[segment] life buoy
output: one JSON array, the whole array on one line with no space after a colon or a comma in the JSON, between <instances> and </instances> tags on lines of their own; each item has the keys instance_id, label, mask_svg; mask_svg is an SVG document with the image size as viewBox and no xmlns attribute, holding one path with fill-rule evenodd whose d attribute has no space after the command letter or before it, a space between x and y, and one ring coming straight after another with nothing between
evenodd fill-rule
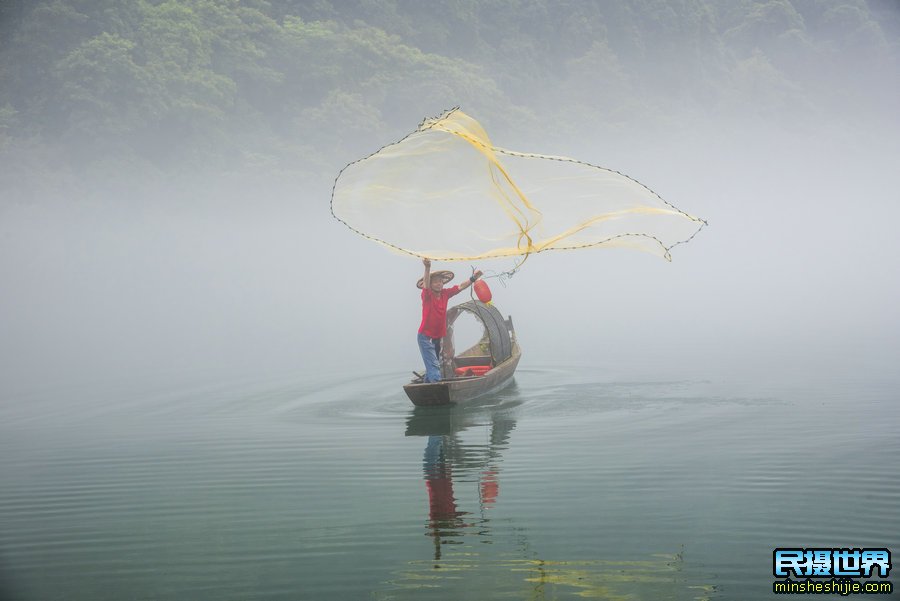
<instances>
[{"instance_id":1,"label":"life buoy","mask_svg":"<svg viewBox=\"0 0 900 601\"><path fill-rule=\"evenodd\" d=\"M493 367L489 365L474 365L472 366L457 367L454 371L459 376L482 376Z\"/></svg>"}]
</instances>

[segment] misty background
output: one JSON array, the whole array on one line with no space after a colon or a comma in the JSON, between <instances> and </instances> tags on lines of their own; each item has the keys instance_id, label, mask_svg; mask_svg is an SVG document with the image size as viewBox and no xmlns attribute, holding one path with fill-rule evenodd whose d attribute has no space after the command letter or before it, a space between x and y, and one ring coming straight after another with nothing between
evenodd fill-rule
<instances>
[{"instance_id":1,"label":"misty background","mask_svg":"<svg viewBox=\"0 0 900 601\"><path fill-rule=\"evenodd\" d=\"M419 323L421 262L361 239L330 216L330 186L342 166L408 134L422 119L457 105L482 123L498 147L570 156L628 174L682 209L710 223L691 243L673 249L673 263L631 251L600 249L535 254L505 286L491 279L497 308L513 317L523 350L522 366L595 365L600 372L656 378L895 377L900 336L900 243L900 5L894 0L843 0L552 2L541 0L424 3L400 0L300 1L5 0L0 12L0 394L17 396L40 388L113 381L166 382L289 373L406 374L421 364L414 338ZM506 271L512 262L439 265L463 277L473 268Z\"/></svg>"}]
</instances>

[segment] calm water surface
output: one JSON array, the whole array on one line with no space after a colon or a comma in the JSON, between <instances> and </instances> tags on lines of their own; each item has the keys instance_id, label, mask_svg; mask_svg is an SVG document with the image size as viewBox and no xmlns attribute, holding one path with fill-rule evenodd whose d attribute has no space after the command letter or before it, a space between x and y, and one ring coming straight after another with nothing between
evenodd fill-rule
<instances>
[{"instance_id":1,"label":"calm water surface","mask_svg":"<svg viewBox=\"0 0 900 601\"><path fill-rule=\"evenodd\" d=\"M323 376L197 386L112 387L6 396L0 406L0 561L3 599L49 600L189 599L193 600L304 599L771 599L774 547L888 547L900 558L900 412L896 382L840 381L788 384L687 381L624 381L575 368L520 370L512 386L469 407L415 410L400 389L404 374L373 374L349 381Z\"/></svg>"}]
</instances>

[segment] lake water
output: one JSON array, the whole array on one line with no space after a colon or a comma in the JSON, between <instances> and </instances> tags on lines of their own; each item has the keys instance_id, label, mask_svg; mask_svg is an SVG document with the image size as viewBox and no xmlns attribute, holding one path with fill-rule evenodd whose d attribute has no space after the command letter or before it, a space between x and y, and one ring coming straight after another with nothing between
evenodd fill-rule
<instances>
[{"instance_id":1,"label":"lake water","mask_svg":"<svg viewBox=\"0 0 900 601\"><path fill-rule=\"evenodd\" d=\"M886 547L900 553L900 409L896 382L823 378L817 382L629 381L586 368L529 369L523 365L511 386L470 406L415 410L400 389L405 373L372 373L349 381L330 374L143 388L128 383L9 396L0 405L0 559L3 599L88 601L134 599L248 600L253 599L647 599L772 599L772 560L775 547Z\"/></svg>"}]
</instances>

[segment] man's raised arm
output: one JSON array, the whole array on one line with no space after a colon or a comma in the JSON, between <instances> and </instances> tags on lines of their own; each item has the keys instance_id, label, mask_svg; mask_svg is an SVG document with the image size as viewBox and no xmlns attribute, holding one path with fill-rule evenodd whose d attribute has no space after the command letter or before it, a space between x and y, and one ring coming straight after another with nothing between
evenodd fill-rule
<instances>
[{"instance_id":1,"label":"man's raised arm","mask_svg":"<svg viewBox=\"0 0 900 601\"><path fill-rule=\"evenodd\" d=\"M425 267L425 270L423 278L423 290L430 290L430 273L431 261L427 258L423 258L423 263Z\"/></svg>"},{"instance_id":2,"label":"man's raised arm","mask_svg":"<svg viewBox=\"0 0 900 601\"><path fill-rule=\"evenodd\" d=\"M479 270L474 272L472 276L468 279L459 284L459 290L461 291L467 288L483 275L481 270Z\"/></svg>"}]
</instances>

